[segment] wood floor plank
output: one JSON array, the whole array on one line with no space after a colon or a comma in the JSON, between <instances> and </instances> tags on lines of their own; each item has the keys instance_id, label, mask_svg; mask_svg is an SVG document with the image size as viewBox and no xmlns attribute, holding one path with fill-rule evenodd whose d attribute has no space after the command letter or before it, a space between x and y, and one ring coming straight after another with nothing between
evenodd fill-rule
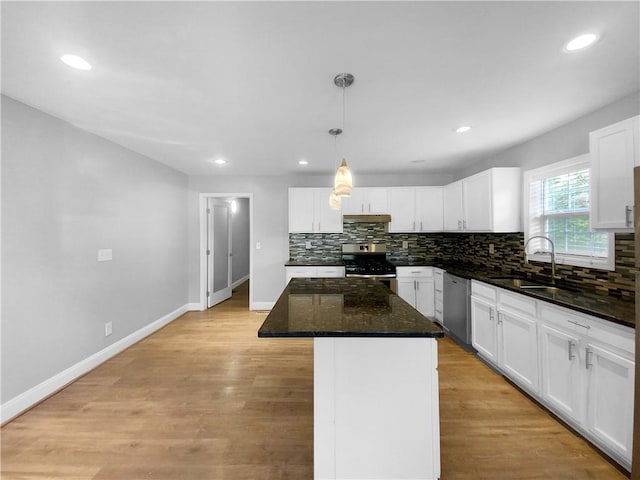
<instances>
[{"instance_id":1,"label":"wood floor plank","mask_svg":"<svg viewBox=\"0 0 640 480\"><path fill-rule=\"evenodd\" d=\"M313 343L311 339L257 339L256 332L266 316L264 312L249 312L247 283L235 290L233 298L205 312L191 312L112 359L1 429L1 479L6 480L135 480L139 479L196 480L304 480L313 478ZM474 357L446 338L439 342L442 479L583 479L615 480L626 478L587 443L570 431Z\"/></svg>"}]
</instances>

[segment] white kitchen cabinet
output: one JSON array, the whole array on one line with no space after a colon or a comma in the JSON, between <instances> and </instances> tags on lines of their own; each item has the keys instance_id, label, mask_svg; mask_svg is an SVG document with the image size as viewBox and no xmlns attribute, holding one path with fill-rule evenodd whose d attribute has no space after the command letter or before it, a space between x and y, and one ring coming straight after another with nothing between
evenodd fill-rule
<instances>
[{"instance_id":1,"label":"white kitchen cabinet","mask_svg":"<svg viewBox=\"0 0 640 480\"><path fill-rule=\"evenodd\" d=\"M581 401L580 393L583 389L581 384L579 352L578 350L579 340L575 333L569 332L548 324L543 323L540 328L541 386L541 395L545 404L564 416L573 419L581 424L583 414L580 409Z\"/></svg>"},{"instance_id":2,"label":"white kitchen cabinet","mask_svg":"<svg viewBox=\"0 0 640 480\"><path fill-rule=\"evenodd\" d=\"M594 339L587 342L585 352L585 367L587 374L587 418L586 427L599 444L609 447L628 461L627 467L631 464L632 448L633 399L635 366L634 362Z\"/></svg>"},{"instance_id":3,"label":"white kitchen cabinet","mask_svg":"<svg viewBox=\"0 0 640 480\"><path fill-rule=\"evenodd\" d=\"M455 182L444 187L444 230L458 232L516 232L521 230L521 180L520 169L516 167L493 168Z\"/></svg>"},{"instance_id":4,"label":"white kitchen cabinet","mask_svg":"<svg viewBox=\"0 0 640 480\"><path fill-rule=\"evenodd\" d=\"M343 215L376 214L389 214L387 188L379 187L357 187L352 190L351 197L346 197L342 199L342 211Z\"/></svg>"},{"instance_id":5,"label":"white kitchen cabinet","mask_svg":"<svg viewBox=\"0 0 640 480\"><path fill-rule=\"evenodd\" d=\"M443 187L389 187L388 192L388 201L391 218L389 233L424 232L443 231Z\"/></svg>"},{"instance_id":6,"label":"white kitchen cabinet","mask_svg":"<svg viewBox=\"0 0 640 480\"><path fill-rule=\"evenodd\" d=\"M636 116L590 133L589 139L590 143L591 168L590 189L590 219L591 229L598 230L621 231L633 231L633 214L634 202L633 179L633 168L640 164L640 117Z\"/></svg>"},{"instance_id":7,"label":"white kitchen cabinet","mask_svg":"<svg viewBox=\"0 0 640 480\"><path fill-rule=\"evenodd\" d=\"M341 266L285 266L286 280L287 285L292 278L320 278L345 277L345 267Z\"/></svg>"},{"instance_id":8,"label":"white kitchen cabinet","mask_svg":"<svg viewBox=\"0 0 640 480\"><path fill-rule=\"evenodd\" d=\"M470 301L471 311L471 322L472 344L481 356L495 365L499 364L498 363L497 312L496 306L497 298L497 290L495 287L473 280L471 284L471 297Z\"/></svg>"},{"instance_id":9,"label":"white kitchen cabinet","mask_svg":"<svg viewBox=\"0 0 640 480\"><path fill-rule=\"evenodd\" d=\"M443 232L443 214L444 208L443 187L415 187L416 217L416 227L418 232Z\"/></svg>"},{"instance_id":10,"label":"white kitchen cabinet","mask_svg":"<svg viewBox=\"0 0 640 480\"><path fill-rule=\"evenodd\" d=\"M629 470L631 465L633 412L635 333L633 329L616 324L547 302L488 285L474 280L472 284L471 308L472 312L472 342L479 354L505 375L529 392L543 404Z\"/></svg>"},{"instance_id":11,"label":"white kitchen cabinet","mask_svg":"<svg viewBox=\"0 0 640 480\"><path fill-rule=\"evenodd\" d=\"M342 214L341 210L332 210L329 206L329 196L331 192L331 188L293 188L289 188L289 233L343 233L343 227Z\"/></svg>"},{"instance_id":12,"label":"white kitchen cabinet","mask_svg":"<svg viewBox=\"0 0 640 480\"><path fill-rule=\"evenodd\" d=\"M498 289L498 303L497 307L498 323L497 327L498 341L498 363L501 369L514 381L531 393L539 393L539 366L537 325L536 312L536 301L527 297Z\"/></svg>"},{"instance_id":13,"label":"white kitchen cabinet","mask_svg":"<svg viewBox=\"0 0 640 480\"><path fill-rule=\"evenodd\" d=\"M433 267L396 267L397 285L397 294L404 300L425 316L429 317L433 317L435 313L435 299Z\"/></svg>"},{"instance_id":14,"label":"white kitchen cabinet","mask_svg":"<svg viewBox=\"0 0 640 480\"><path fill-rule=\"evenodd\" d=\"M438 268L433 268L434 276L434 318L442 325L444 317L443 303L444 295L443 291L444 279L444 271Z\"/></svg>"}]
</instances>

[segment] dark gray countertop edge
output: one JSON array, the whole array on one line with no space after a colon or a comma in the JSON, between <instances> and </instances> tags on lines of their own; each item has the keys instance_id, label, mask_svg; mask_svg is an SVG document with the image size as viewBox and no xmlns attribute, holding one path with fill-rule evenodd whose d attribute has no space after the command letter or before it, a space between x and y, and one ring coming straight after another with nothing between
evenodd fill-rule
<instances>
[{"instance_id":1,"label":"dark gray countertop edge","mask_svg":"<svg viewBox=\"0 0 640 480\"><path fill-rule=\"evenodd\" d=\"M258 338L315 338L320 337L349 338L440 338L444 337L444 331L418 333L378 332L365 333L343 332L302 332L280 333L265 333L258 331Z\"/></svg>"}]
</instances>

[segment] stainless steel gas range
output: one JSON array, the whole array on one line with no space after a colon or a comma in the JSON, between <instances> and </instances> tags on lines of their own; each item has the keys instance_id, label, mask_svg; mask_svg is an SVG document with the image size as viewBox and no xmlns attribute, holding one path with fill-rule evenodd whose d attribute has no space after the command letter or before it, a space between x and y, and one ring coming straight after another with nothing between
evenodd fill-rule
<instances>
[{"instance_id":1,"label":"stainless steel gas range","mask_svg":"<svg viewBox=\"0 0 640 480\"><path fill-rule=\"evenodd\" d=\"M380 281L385 284L395 292L396 288L396 266L386 259L386 244L342 244L342 259L345 264L345 276L350 277L369 278L375 281Z\"/></svg>"}]
</instances>

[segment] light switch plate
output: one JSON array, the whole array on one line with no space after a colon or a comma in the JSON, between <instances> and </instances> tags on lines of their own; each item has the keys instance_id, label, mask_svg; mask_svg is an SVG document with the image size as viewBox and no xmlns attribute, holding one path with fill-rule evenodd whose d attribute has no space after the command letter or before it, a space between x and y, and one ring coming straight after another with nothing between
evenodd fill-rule
<instances>
[{"instance_id":1,"label":"light switch plate","mask_svg":"<svg viewBox=\"0 0 640 480\"><path fill-rule=\"evenodd\" d=\"M99 249L98 252L97 258L98 262L111 261L113 258L112 249Z\"/></svg>"},{"instance_id":2,"label":"light switch plate","mask_svg":"<svg viewBox=\"0 0 640 480\"><path fill-rule=\"evenodd\" d=\"M402 241L402 249L407 250L408 248L408 241Z\"/></svg>"},{"instance_id":3,"label":"light switch plate","mask_svg":"<svg viewBox=\"0 0 640 480\"><path fill-rule=\"evenodd\" d=\"M489 246L489 254L494 254L495 252L495 248L493 243L490 243Z\"/></svg>"},{"instance_id":4,"label":"light switch plate","mask_svg":"<svg viewBox=\"0 0 640 480\"><path fill-rule=\"evenodd\" d=\"M310 249L312 248L312 244L310 240L306 240L308 241L305 241L305 249Z\"/></svg>"},{"instance_id":5,"label":"light switch plate","mask_svg":"<svg viewBox=\"0 0 640 480\"><path fill-rule=\"evenodd\" d=\"M255 245L256 250L260 250L261 248L261 242L256 242L256 247Z\"/></svg>"},{"instance_id":6,"label":"light switch plate","mask_svg":"<svg viewBox=\"0 0 640 480\"><path fill-rule=\"evenodd\" d=\"M112 321L110 321L105 323L105 337L112 335L113 327Z\"/></svg>"}]
</instances>

